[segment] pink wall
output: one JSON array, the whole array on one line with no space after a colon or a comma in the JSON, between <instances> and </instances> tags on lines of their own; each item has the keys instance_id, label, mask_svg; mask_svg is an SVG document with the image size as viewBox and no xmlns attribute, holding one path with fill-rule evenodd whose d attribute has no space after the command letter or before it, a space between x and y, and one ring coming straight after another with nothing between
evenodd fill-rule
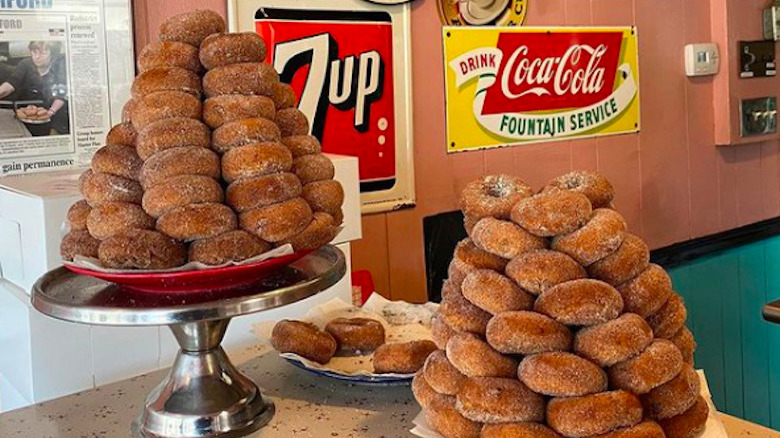
<instances>
[{"instance_id":1,"label":"pink wall","mask_svg":"<svg viewBox=\"0 0 780 438\"><path fill-rule=\"evenodd\" d=\"M396 299L425 300L425 283L422 220L426 216L456 209L458 193L467 182L485 173L507 172L520 175L537 188L556 175L578 168L596 169L607 175L617 188L616 208L624 214L632 231L644 237L654 248L765 219L780 214L780 171L777 141L729 148L714 147L713 78L691 80L685 77L682 55L684 44L712 40L711 2L704 0L531 0L527 25L637 25L639 32L642 130L640 134L446 155L445 151L443 69L440 27L435 0L417 0L413 5L412 20L416 180L418 205L413 209L363 217L364 239L353 247L354 269L371 269L378 290ZM153 30L166 15L193 7L209 7L224 11L222 1L158 3L144 0L136 1L137 41L143 42L154 36ZM728 0L742 4L759 0Z\"/></svg>"}]
</instances>

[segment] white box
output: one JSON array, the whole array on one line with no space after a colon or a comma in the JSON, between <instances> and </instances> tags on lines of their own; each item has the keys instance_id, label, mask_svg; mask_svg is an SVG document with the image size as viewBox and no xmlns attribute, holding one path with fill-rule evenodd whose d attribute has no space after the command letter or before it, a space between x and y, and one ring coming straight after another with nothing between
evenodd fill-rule
<instances>
[{"instance_id":1,"label":"white box","mask_svg":"<svg viewBox=\"0 0 780 438\"><path fill-rule=\"evenodd\" d=\"M0 277L17 285L29 294L32 286L38 278L46 272L61 265L59 245L63 231L62 227L68 208L80 198L77 181L83 169L16 176L0 178L0 245L3 249L0 253Z\"/></svg>"},{"instance_id":2,"label":"white box","mask_svg":"<svg viewBox=\"0 0 780 438\"><path fill-rule=\"evenodd\" d=\"M339 181L344 189L345 195L343 207L344 217L343 229L332 242L336 244L357 240L362 238L362 228L358 165L358 159L354 157L341 155L325 154L334 163L335 171L335 179Z\"/></svg>"}]
</instances>

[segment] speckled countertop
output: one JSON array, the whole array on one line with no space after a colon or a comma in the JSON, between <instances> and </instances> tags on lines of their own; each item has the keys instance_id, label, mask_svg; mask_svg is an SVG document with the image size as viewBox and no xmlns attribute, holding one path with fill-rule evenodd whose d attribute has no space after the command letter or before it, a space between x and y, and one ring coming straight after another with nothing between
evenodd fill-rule
<instances>
[{"instance_id":1,"label":"speckled countertop","mask_svg":"<svg viewBox=\"0 0 780 438\"><path fill-rule=\"evenodd\" d=\"M239 368L262 388L265 394L274 398L277 411L269 425L251 436L261 438L388 438L411 437L412 420L420 410L407 387L373 388L353 385L315 376L286 363L275 354L267 354L267 348L254 347L231 356L234 362L242 364ZM131 437L130 424L138 413L147 394L163 379L165 372L156 372L114 384L0 415L0 438L116 438ZM730 438L780 438L779 433L724 415L723 419Z\"/></svg>"}]
</instances>

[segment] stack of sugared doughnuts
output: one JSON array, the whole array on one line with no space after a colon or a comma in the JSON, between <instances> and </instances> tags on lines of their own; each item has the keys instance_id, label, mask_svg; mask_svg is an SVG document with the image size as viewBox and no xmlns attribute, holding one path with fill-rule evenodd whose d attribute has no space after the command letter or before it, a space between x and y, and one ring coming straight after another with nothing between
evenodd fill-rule
<instances>
[{"instance_id":1,"label":"stack of sugared doughnuts","mask_svg":"<svg viewBox=\"0 0 780 438\"><path fill-rule=\"evenodd\" d=\"M308 136L307 118L295 108L296 98L290 86L279 82L278 75L266 61L266 45L262 38L253 33L225 33L225 21L214 11L199 10L171 17L161 25L159 40L142 49L138 61L139 75L132 85L132 97L123 110L123 123L114 127L107 136L107 145L95 154L90 170L83 175L80 187L85 200L73 205L67 219L72 231L62 240L61 251L64 259L71 260L77 255L98 257L105 267L127 269L164 269L182 265L189 260L212 265L244 260L289 242L297 250L314 249L329 242L337 233L343 196L340 184L333 180L334 168L329 159L321 154L318 140ZM283 133L299 135L309 149L308 155L317 158L303 163L299 172L294 157L305 154L282 143ZM307 186L324 182L339 188L307 195ZM321 196L331 211L315 214L322 209Z\"/></svg>"},{"instance_id":2,"label":"stack of sugared doughnuts","mask_svg":"<svg viewBox=\"0 0 780 438\"><path fill-rule=\"evenodd\" d=\"M693 438L703 431L708 413L707 402L701 397L698 377L692 366L695 344L691 332L685 327L686 311L683 301L674 291L669 277L662 267L649 263L649 249L640 238L627 232L624 218L612 208L613 186L597 172L581 171L558 177L536 194L519 178L506 175L484 177L469 184L462 194L461 202L469 237L458 244L442 292L443 299L431 329L439 350L431 354L413 382L413 391L431 426L447 438L572 437L646 437Z\"/></svg>"}]
</instances>

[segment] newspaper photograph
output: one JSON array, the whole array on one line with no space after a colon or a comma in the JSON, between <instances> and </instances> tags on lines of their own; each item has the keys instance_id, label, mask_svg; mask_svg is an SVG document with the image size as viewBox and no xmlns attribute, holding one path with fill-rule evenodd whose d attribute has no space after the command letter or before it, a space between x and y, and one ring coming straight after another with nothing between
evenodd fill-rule
<instances>
[{"instance_id":1,"label":"newspaper photograph","mask_svg":"<svg viewBox=\"0 0 780 438\"><path fill-rule=\"evenodd\" d=\"M120 102L126 100L132 75L132 50L125 51L130 72L122 71L119 78L112 78L107 44L106 7L104 0L26 0L0 1L0 176L84 166L88 164L93 153L102 146L106 134L121 112ZM131 34L129 27L129 8L127 8L127 33ZM124 99L117 98L117 94L125 93Z\"/></svg>"}]
</instances>

